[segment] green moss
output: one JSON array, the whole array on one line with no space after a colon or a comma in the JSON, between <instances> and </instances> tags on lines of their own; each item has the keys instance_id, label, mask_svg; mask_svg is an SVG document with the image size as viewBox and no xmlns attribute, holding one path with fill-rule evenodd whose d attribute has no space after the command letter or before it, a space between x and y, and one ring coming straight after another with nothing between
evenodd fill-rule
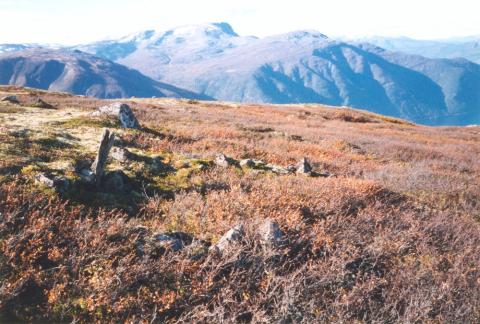
<instances>
[{"instance_id":1,"label":"green moss","mask_svg":"<svg viewBox=\"0 0 480 324\"><path fill-rule=\"evenodd\" d=\"M116 119L104 118L100 119L87 117L78 117L74 118L64 121L62 121L51 123L55 126L63 127L68 128L89 127L96 128L119 128L121 123Z\"/></svg>"}]
</instances>

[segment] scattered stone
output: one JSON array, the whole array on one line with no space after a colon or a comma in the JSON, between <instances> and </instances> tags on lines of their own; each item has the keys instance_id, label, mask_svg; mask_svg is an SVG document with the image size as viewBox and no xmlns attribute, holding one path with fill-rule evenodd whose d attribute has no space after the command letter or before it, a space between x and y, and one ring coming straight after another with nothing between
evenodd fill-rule
<instances>
[{"instance_id":1,"label":"scattered stone","mask_svg":"<svg viewBox=\"0 0 480 324\"><path fill-rule=\"evenodd\" d=\"M270 164L266 166L274 173L279 174L287 174L292 173L286 168L275 165L272 165Z\"/></svg>"},{"instance_id":2,"label":"scattered stone","mask_svg":"<svg viewBox=\"0 0 480 324\"><path fill-rule=\"evenodd\" d=\"M48 176L44 173L38 173L35 177L35 178L36 183L43 185L49 188L55 189L58 192L62 193L66 192L69 188L70 184L70 180L64 177L52 177Z\"/></svg>"},{"instance_id":3,"label":"scattered stone","mask_svg":"<svg viewBox=\"0 0 480 324\"><path fill-rule=\"evenodd\" d=\"M104 129L101 140L98 152L95 160L92 165L92 169L96 177L97 185L100 185L104 172L110 150L114 143L115 135L110 133L109 129Z\"/></svg>"},{"instance_id":4,"label":"scattered stone","mask_svg":"<svg viewBox=\"0 0 480 324\"><path fill-rule=\"evenodd\" d=\"M111 155L113 159L117 160L119 162L124 163L128 161L131 157L131 152L126 149L117 147L113 147L111 151Z\"/></svg>"},{"instance_id":5,"label":"scattered stone","mask_svg":"<svg viewBox=\"0 0 480 324\"><path fill-rule=\"evenodd\" d=\"M238 242L244 237L245 233L243 225L237 225L222 236L218 242L209 249L213 250L219 253L221 253L230 247L235 243Z\"/></svg>"},{"instance_id":6,"label":"scattered stone","mask_svg":"<svg viewBox=\"0 0 480 324\"><path fill-rule=\"evenodd\" d=\"M40 98L38 98L33 105L33 107L41 108L46 109L53 109L54 107L54 106L44 101Z\"/></svg>"},{"instance_id":7,"label":"scattered stone","mask_svg":"<svg viewBox=\"0 0 480 324\"><path fill-rule=\"evenodd\" d=\"M19 104L19 102L16 96L12 95L13 96L6 96L1 98L0 101L4 102L8 102L14 104Z\"/></svg>"},{"instance_id":8,"label":"scattered stone","mask_svg":"<svg viewBox=\"0 0 480 324\"><path fill-rule=\"evenodd\" d=\"M273 246L278 244L283 236L283 233L280 228L277 222L273 220L269 219L268 219L259 227L258 231L262 244L270 246Z\"/></svg>"},{"instance_id":9,"label":"scattered stone","mask_svg":"<svg viewBox=\"0 0 480 324\"><path fill-rule=\"evenodd\" d=\"M304 158L297 164L296 169L296 173L298 174L311 175L313 170L313 169L307 158Z\"/></svg>"},{"instance_id":10,"label":"scattered stone","mask_svg":"<svg viewBox=\"0 0 480 324\"><path fill-rule=\"evenodd\" d=\"M232 164L229 158L227 158L224 154L220 153L216 155L214 162L217 166L223 167L225 168L231 165Z\"/></svg>"},{"instance_id":11,"label":"scattered stone","mask_svg":"<svg viewBox=\"0 0 480 324\"><path fill-rule=\"evenodd\" d=\"M36 182L41 184L45 186L50 188L54 188L55 186L54 180L48 177L43 173L38 173L35 178Z\"/></svg>"},{"instance_id":12,"label":"scattered stone","mask_svg":"<svg viewBox=\"0 0 480 324\"><path fill-rule=\"evenodd\" d=\"M240 161L240 166L243 167L251 167L249 168L255 167L255 161L252 159L245 159Z\"/></svg>"},{"instance_id":13,"label":"scattered stone","mask_svg":"<svg viewBox=\"0 0 480 324\"><path fill-rule=\"evenodd\" d=\"M110 172L104 176L103 182L102 185L107 192L121 192L125 190L126 184L125 186L125 181L128 177L124 174L124 172L120 170L115 170L117 171Z\"/></svg>"},{"instance_id":14,"label":"scattered stone","mask_svg":"<svg viewBox=\"0 0 480 324\"><path fill-rule=\"evenodd\" d=\"M82 181L86 183L91 184L95 183L95 178L96 180L95 174L88 168L86 168L81 170L78 173Z\"/></svg>"},{"instance_id":15,"label":"scattered stone","mask_svg":"<svg viewBox=\"0 0 480 324\"><path fill-rule=\"evenodd\" d=\"M167 234L157 233L159 234L154 234L152 240L157 247L159 247L176 252L182 249L184 246L183 242L179 239L171 236Z\"/></svg>"},{"instance_id":16,"label":"scattered stone","mask_svg":"<svg viewBox=\"0 0 480 324\"><path fill-rule=\"evenodd\" d=\"M119 118L122 127L127 128L139 129L140 127L139 123L130 107L126 104L122 103L115 103L110 105L99 107L97 111L101 113L111 117L115 117Z\"/></svg>"}]
</instances>

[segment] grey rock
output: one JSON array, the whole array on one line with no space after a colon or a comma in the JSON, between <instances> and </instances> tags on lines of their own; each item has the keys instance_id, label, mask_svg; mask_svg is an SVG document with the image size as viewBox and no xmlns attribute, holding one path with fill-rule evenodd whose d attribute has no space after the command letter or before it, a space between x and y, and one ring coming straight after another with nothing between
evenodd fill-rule
<instances>
[{"instance_id":1,"label":"grey rock","mask_svg":"<svg viewBox=\"0 0 480 324\"><path fill-rule=\"evenodd\" d=\"M215 165L226 168L227 167L231 165L230 161L229 160L224 154L220 153L218 154L217 154L214 161Z\"/></svg>"},{"instance_id":2,"label":"grey rock","mask_svg":"<svg viewBox=\"0 0 480 324\"><path fill-rule=\"evenodd\" d=\"M85 169L81 169L78 173L83 182L90 184L96 183L95 182L95 178L96 180L95 174L88 168L83 168Z\"/></svg>"},{"instance_id":3,"label":"grey rock","mask_svg":"<svg viewBox=\"0 0 480 324\"><path fill-rule=\"evenodd\" d=\"M103 106L98 108L98 112L105 115L118 118L123 128L128 128L137 129L140 127L138 121L135 116L129 105L122 103L112 103L114 104Z\"/></svg>"},{"instance_id":4,"label":"grey rock","mask_svg":"<svg viewBox=\"0 0 480 324\"><path fill-rule=\"evenodd\" d=\"M16 96L5 96L0 99L0 101L5 102L7 102L15 104L19 104L19 102Z\"/></svg>"},{"instance_id":5,"label":"grey rock","mask_svg":"<svg viewBox=\"0 0 480 324\"><path fill-rule=\"evenodd\" d=\"M40 98L39 98L34 102L33 106L38 108L49 109L53 109L54 107L54 106L46 102Z\"/></svg>"},{"instance_id":6,"label":"grey rock","mask_svg":"<svg viewBox=\"0 0 480 324\"><path fill-rule=\"evenodd\" d=\"M255 163L253 159L244 159L240 161L240 166L243 167L250 167L250 168L255 166Z\"/></svg>"},{"instance_id":7,"label":"grey rock","mask_svg":"<svg viewBox=\"0 0 480 324\"><path fill-rule=\"evenodd\" d=\"M55 187L55 183L53 178L48 177L47 175L43 173L40 173L35 176L35 178L36 182L41 184L45 186L50 188L54 188Z\"/></svg>"},{"instance_id":8,"label":"grey rock","mask_svg":"<svg viewBox=\"0 0 480 324\"><path fill-rule=\"evenodd\" d=\"M298 174L307 175L311 175L313 170L313 169L307 158L303 158L298 164L296 167L296 173Z\"/></svg>"},{"instance_id":9,"label":"grey rock","mask_svg":"<svg viewBox=\"0 0 480 324\"><path fill-rule=\"evenodd\" d=\"M167 234L159 233L153 235L152 240L155 246L158 246L166 249L167 250L171 250L175 252L181 250L184 246L183 242L179 239L172 237Z\"/></svg>"},{"instance_id":10,"label":"grey rock","mask_svg":"<svg viewBox=\"0 0 480 324\"><path fill-rule=\"evenodd\" d=\"M126 187L125 180L128 177L120 170L115 170L117 171L110 172L105 175L103 181L102 185L105 189L106 191L111 192L120 192L124 191Z\"/></svg>"},{"instance_id":11,"label":"grey rock","mask_svg":"<svg viewBox=\"0 0 480 324\"><path fill-rule=\"evenodd\" d=\"M69 189L70 185L70 180L64 177L53 176L49 176L44 173L38 173L35 177L35 183L40 184L49 188L55 189L57 192L62 193L66 192Z\"/></svg>"},{"instance_id":12,"label":"grey rock","mask_svg":"<svg viewBox=\"0 0 480 324\"><path fill-rule=\"evenodd\" d=\"M100 185L102 179L110 150L114 143L115 135L110 133L109 129L104 129L102 135L100 144L96 158L92 165L92 169L96 177L97 185Z\"/></svg>"},{"instance_id":13,"label":"grey rock","mask_svg":"<svg viewBox=\"0 0 480 324\"><path fill-rule=\"evenodd\" d=\"M288 169L277 165L268 164L267 166L273 173L280 174L288 174L292 172Z\"/></svg>"},{"instance_id":14,"label":"grey rock","mask_svg":"<svg viewBox=\"0 0 480 324\"><path fill-rule=\"evenodd\" d=\"M282 238L283 237L283 233L280 228L277 222L273 220L269 219L268 219L259 227L258 232L262 244L264 245L273 246L278 244Z\"/></svg>"},{"instance_id":15,"label":"grey rock","mask_svg":"<svg viewBox=\"0 0 480 324\"><path fill-rule=\"evenodd\" d=\"M117 160L119 162L123 163L127 162L130 158L131 157L131 153L126 149L125 148L113 147L111 151L111 155L113 159Z\"/></svg>"},{"instance_id":16,"label":"grey rock","mask_svg":"<svg viewBox=\"0 0 480 324\"><path fill-rule=\"evenodd\" d=\"M222 236L218 242L209 249L220 253L222 253L223 252L239 241L244 237L245 233L243 225L237 225Z\"/></svg>"}]
</instances>

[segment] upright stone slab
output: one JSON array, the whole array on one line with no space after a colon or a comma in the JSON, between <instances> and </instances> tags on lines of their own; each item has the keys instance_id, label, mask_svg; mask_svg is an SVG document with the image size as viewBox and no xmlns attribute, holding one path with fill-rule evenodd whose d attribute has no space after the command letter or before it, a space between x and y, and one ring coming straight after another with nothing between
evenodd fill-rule
<instances>
[{"instance_id":1,"label":"upright stone slab","mask_svg":"<svg viewBox=\"0 0 480 324\"><path fill-rule=\"evenodd\" d=\"M96 179L97 185L100 185L102 178L104 174L105 168L110 150L114 143L115 135L108 130L109 129L104 129L96 158L92 166L92 170L95 175Z\"/></svg>"}]
</instances>

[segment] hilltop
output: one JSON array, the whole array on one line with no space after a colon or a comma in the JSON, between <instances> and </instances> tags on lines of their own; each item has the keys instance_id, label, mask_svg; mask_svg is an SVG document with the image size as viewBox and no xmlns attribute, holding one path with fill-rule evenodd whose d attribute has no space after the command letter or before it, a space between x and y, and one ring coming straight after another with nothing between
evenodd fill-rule
<instances>
[{"instance_id":1,"label":"hilltop","mask_svg":"<svg viewBox=\"0 0 480 324\"><path fill-rule=\"evenodd\" d=\"M0 102L0 320L33 320L93 322L399 322L476 322L480 317L480 231L478 202L480 198L480 127L427 127L365 111L314 104L267 105L160 98L122 100L132 108L141 128L124 129L117 118L98 113L98 108L116 102L20 87L0 87L0 96L17 96ZM105 182L98 186L86 183L80 172L94 161L105 127L116 135L105 172ZM295 167L301 160L305 173ZM309 162L312 172L305 167L304 158Z\"/></svg>"},{"instance_id":2,"label":"hilltop","mask_svg":"<svg viewBox=\"0 0 480 324\"><path fill-rule=\"evenodd\" d=\"M155 81L143 75L137 71L101 58L76 50L33 48L27 48L19 51L14 50L4 53L0 53L0 84L5 84L38 88L53 91L68 92L74 94L92 96L100 98L147 97L170 97L200 99L205 99L209 97L198 95L189 91L175 87L171 85Z\"/></svg>"}]
</instances>

